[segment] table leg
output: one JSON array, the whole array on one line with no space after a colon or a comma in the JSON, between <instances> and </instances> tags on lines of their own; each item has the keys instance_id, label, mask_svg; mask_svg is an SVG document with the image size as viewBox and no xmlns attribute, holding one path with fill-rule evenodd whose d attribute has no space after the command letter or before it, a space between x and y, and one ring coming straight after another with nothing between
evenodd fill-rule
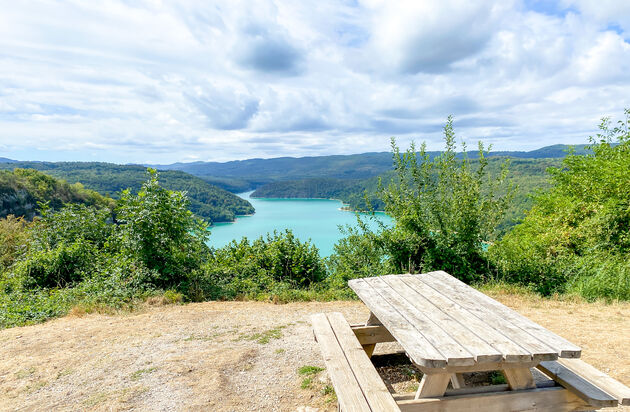
<instances>
[{"instance_id":1,"label":"table leg","mask_svg":"<svg viewBox=\"0 0 630 412\"><path fill-rule=\"evenodd\" d=\"M415 397L415 399L430 397L439 397L443 396L446 391L449 382L452 374L448 373L440 373L436 374L424 374L417 391Z\"/></svg>"},{"instance_id":2,"label":"table leg","mask_svg":"<svg viewBox=\"0 0 630 412\"><path fill-rule=\"evenodd\" d=\"M536 388L533 376L529 368L507 368L502 371L507 381L509 386L511 390L529 389Z\"/></svg>"},{"instance_id":3,"label":"table leg","mask_svg":"<svg viewBox=\"0 0 630 412\"><path fill-rule=\"evenodd\" d=\"M451 376L451 383L454 389L458 389L463 388L466 386L464 378L462 373L453 373Z\"/></svg>"},{"instance_id":4,"label":"table leg","mask_svg":"<svg viewBox=\"0 0 630 412\"><path fill-rule=\"evenodd\" d=\"M370 311L370 315L368 319L365 324L365 326L368 326L381 325L381 323L375 315L371 312ZM364 350L369 358L370 357L371 357L374 351L375 347L376 344L365 344L367 345L362 345Z\"/></svg>"}]
</instances>

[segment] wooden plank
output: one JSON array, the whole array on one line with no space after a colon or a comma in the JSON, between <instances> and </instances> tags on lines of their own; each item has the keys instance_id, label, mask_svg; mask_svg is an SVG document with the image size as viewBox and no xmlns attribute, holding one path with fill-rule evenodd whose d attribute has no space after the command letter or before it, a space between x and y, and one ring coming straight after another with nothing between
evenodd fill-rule
<instances>
[{"instance_id":1,"label":"wooden plank","mask_svg":"<svg viewBox=\"0 0 630 412\"><path fill-rule=\"evenodd\" d=\"M556 361L546 361L540 363L537 368L556 381L592 406L602 407L617 406L618 402L617 398L607 393L596 386L583 377Z\"/></svg>"},{"instance_id":2,"label":"wooden plank","mask_svg":"<svg viewBox=\"0 0 630 412\"><path fill-rule=\"evenodd\" d=\"M435 273L446 273L444 272L432 272L425 275L416 275L415 277L424 283L430 286L439 292L449 296L452 300L456 300L460 305L480 319L484 321L491 327L497 330L514 342L519 342L519 345L540 359L549 360L554 360L558 358L558 354L556 350L548 346L532 335L519 327L512 322L506 320L501 312L495 308L484 304L484 300L472 293L476 291L463 283L456 281L459 283L446 282L440 277L434 276Z\"/></svg>"},{"instance_id":3,"label":"wooden plank","mask_svg":"<svg viewBox=\"0 0 630 412\"><path fill-rule=\"evenodd\" d=\"M407 322L411 325L431 343L446 359L448 365L471 365L476 363L473 355L447 333L436 323L425 314L420 311L403 296L402 296L380 277L374 278L366 279L366 283L373 287L375 291L379 293L381 297L389 302L404 318ZM405 349L407 342L399 341L399 342ZM395 335L395 329L388 328L391 333ZM381 322L386 322L383 318Z\"/></svg>"},{"instance_id":4,"label":"wooden plank","mask_svg":"<svg viewBox=\"0 0 630 412\"><path fill-rule=\"evenodd\" d=\"M313 329L315 334L330 377L336 392L339 404L343 411L348 412L365 412L371 410L365 397L339 344L327 317L322 312L311 317Z\"/></svg>"},{"instance_id":5,"label":"wooden plank","mask_svg":"<svg viewBox=\"0 0 630 412\"><path fill-rule=\"evenodd\" d=\"M381 378L352 331L349 325L341 313L329 313L327 317L339 343L343 349L345 356L364 395L367 400L370 407L373 411L394 411L398 410L396 403Z\"/></svg>"},{"instance_id":6,"label":"wooden plank","mask_svg":"<svg viewBox=\"0 0 630 412\"><path fill-rule=\"evenodd\" d=\"M479 386L469 387L465 387L457 389L447 389L443 397L464 395L481 393L496 392L502 392L510 390L508 384L501 384L497 385ZM407 400L415 400L415 393L399 393L397 394L392 394L392 395L396 401Z\"/></svg>"},{"instance_id":7,"label":"wooden plank","mask_svg":"<svg viewBox=\"0 0 630 412\"><path fill-rule=\"evenodd\" d=\"M478 364L466 366L448 366L444 368L430 368L422 366L417 367L424 373L468 373L473 372L494 371L506 369L527 367L529 368L534 367L541 361L531 361L524 363L516 363L512 362L510 363L502 362Z\"/></svg>"},{"instance_id":8,"label":"wooden plank","mask_svg":"<svg viewBox=\"0 0 630 412\"><path fill-rule=\"evenodd\" d=\"M439 397L443 396L447 388L450 378L451 374L444 373L442 374L424 374L422 378L415 396L415 399L430 397Z\"/></svg>"},{"instance_id":9,"label":"wooden plank","mask_svg":"<svg viewBox=\"0 0 630 412\"><path fill-rule=\"evenodd\" d=\"M553 412L567 412L589 406L563 387L553 387L527 390L474 394L413 400L401 400L397 402L402 412L476 412L480 411L489 412L522 411Z\"/></svg>"},{"instance_id":10,"label":"wooden plank","mask_svg":"<svg viewBox=\"0 0 630 412\"><path fill-rule=\"evenodd\" d=\"M478 363L498 362L503 359L502 353L493 347L465 326L420 293L414 288L404 282L404 276L384 276L377 279L386 283L412 306L434 323L469 353L473 356L474 360Z\"/></svg>"},{"instance_id":11,"label":"wooden plank","mask_svg":"<svg viewBox=\"0 0 630 412\"><path fill-rule=\"evenodd\" d=\"M462 324L465 325L486 342L503 354L503 359L507 362L526 362L532 360L532 353L511 340L500 331L493 328L484 321L468 311L463 306L419 280L416 276L401 276L400 279L441 309L446 312Z\"/></svg>"},{"instance_id":12,"label":"wooden plank","mask_svg":"<svg viewBox=\"0 0 630 412\"><path fill-rule=\"evenodd\" d=\"M362 345L379 343L390 342L396 341L390 333L383 325L372 325L368 326L360 325L352 325L351 327L356 337Z\"/></svg>"},{"instance_id":13,"label":"wooden plank","mask_svg":"<svg viewBox=\"0 0 630 412\"><path fill-rule=\"evenodd\" d=\"M581 354L581 348L556 334L550 331L495 300L467 285L443 271L427 273L428 277L438 279L460 290L465 287L471 296L478 301L477 303L485 306L498 314L506 320L511 322L523 330L527 332L548 346L554 349L559 356L565 358L579 358Z\"/></svg>"},{"instance_id":14,"label":"wooden plank","mask_svg":"<svg viewBox=\"0 0 630 412\"><path fill-rule=\"evenodd\" d=\"M535 383L534 378L529 368L509 368L501 371L505 377L507 381L509 386L512 390L529 389L536 387Z\"/></svg>"},{"instance_id":15,"label":"wooden plank","mask_svg":"<svg viewBox=\"0 0 630 412\"><path fill-rule=\"evenodd\" d=\"M511 390L508 384L496 384L498 385L476 386L469 386L458 389L447 389L444 395L444 397L465 395L496 392L503 392ZM407 400L415 400L415 393L401 393L397 394L393 393L392 395L396 401ZM546 381L538 382L536 386L538 388L559 387L553 380L548 380Z\"/></svg>"},{"instance_id":16,"label":"wooden plank","mask_svg":"<svg viewBox=\"0 0 630 412\"><path fill-rule=\"evenodd\" d=\"M442 368L447 365L446 358L421 334L388 302L369 285L362 279L349 280L348 284L359 297L379 319L392 335L403 347L413 362L421 366L425 366L431 368Z\"/></svg>"},{"instance_id":17,"label":"wooden plank","mask_svg":"<svg viewBox=\"0 0 630 412\"><path fill-rule=\"evenodd\" d=\"M557 362L579 375L612 396L616 397L620 405L630 406L630 388L589 364L579 359L558 359Z\"/></svg>"}]
</instances>

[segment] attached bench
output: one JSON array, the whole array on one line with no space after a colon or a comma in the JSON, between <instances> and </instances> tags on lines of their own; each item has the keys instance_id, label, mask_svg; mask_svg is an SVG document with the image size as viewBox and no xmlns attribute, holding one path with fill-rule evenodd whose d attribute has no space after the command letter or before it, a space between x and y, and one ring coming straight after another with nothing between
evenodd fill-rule
<instances>
[{"instance_id":1,"label":"attached bench","mask_svg":"<svg viewBox=\"0 0 630 412\"><path fill-rule=\"evenodd\" d=\"M337 395L340 409L345 412L379 412L400 411L399 407L368 357L354 332L341 313L320 313L312 316L312 325L316 340L319 344L327 369Z\"/></svg>"},{"instance_id":2,"label":"attached bench","mask_svg":"<svg viewBox=\"0 0 630 412\"><path fill-rule=\"evenodd\" d=\"M556 361L544 361L537 365L537 368L590 405L598 408L605 407L615 407L618 405L630 405L630 389L621 383L590 365L579 359L559 359Z\"/></svg>"}]
</instances>

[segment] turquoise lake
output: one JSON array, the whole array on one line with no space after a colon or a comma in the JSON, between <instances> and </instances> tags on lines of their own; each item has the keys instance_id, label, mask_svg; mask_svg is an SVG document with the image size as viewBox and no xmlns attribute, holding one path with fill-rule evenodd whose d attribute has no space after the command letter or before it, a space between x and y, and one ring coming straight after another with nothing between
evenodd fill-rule
<instances>
[{"instance_id":1,"label":"turquoise lake","mask_svg":"<svg viewBox=\"0 0 630 412\"><path fill-rule=\"evenodd\" d=\"M211 233L208 245L216 247L222 247L235 239L239 240L244 236L252 240L275 230L291 229L296 236L304 241L310 239L319 250L321 256L327 256L333 253L333 246L343 236L337 226L356 225L356 213L340 210L343 205L341 201L322 199L290 199L250 198L251 192L238 194L253 205L256 211L254 215L248 216L239 216L234 223L217 223L210 228ZM391 223L392 219L383 213L376 213L378 219L386 223ZM370 222L372 228L376 228L376 223Z\"/></svg>"}]
</instances>

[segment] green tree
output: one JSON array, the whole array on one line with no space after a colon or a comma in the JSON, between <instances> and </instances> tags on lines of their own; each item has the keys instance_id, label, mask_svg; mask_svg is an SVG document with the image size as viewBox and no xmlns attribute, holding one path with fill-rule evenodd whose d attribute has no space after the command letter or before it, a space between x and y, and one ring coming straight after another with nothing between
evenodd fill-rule
<instances>
[{"instance_id":1,"label":"green tree","mask_svg":"<svg viewBox=\"0 0 630 412\"><path fill-rule=\"evenodd\" d=\"M205 243L208 237L207 224L188 210L188 201L185 193L169 191L159 185L157 172L149 168L149 179L135 195L128 189L122 192L116 211L117 215L117 241L122 254L133 257L155 273L155 277L149 281L157 287L168 287L175 286L184 281L191 271L198 269L208 256L209 250Z\"/></svg>"},{"instance_id":2,"label":"green tree","mask_svg":"<svg viewBox=\"0 0 630 412\"><path fill-rule=\"evenodd\" d=\"M549 169L553 187L538 194L534 200L534 205L521 224L517 226L490 250L492 258L504 279L528 285L545 294L570 290L590 298L603 297L630 300L630 110L625 109L625 118L613 128L608 118L604 118L600 125L600 133L590 139L590 153L585 155L569 155L563 160L562 167Z\"/></svg>"},{"instance_id":3,"label":"green tree","mask_svg":"<svg viewBox=\"0 0 630 412\"><path fill-rule=\"evenodd\" d=\"M444 270L468 282L476 280L490 271L483 245L494 240L497 226L503 216L512 197L513 190L507 182L508 162L504 162L497 176L490 176L487 171L487 152L480 141L478 157L470 161L463 144L462 153L458 155L452 117L450 115L444 128L445 150L438 156L432 159L422 144L419 154L413 144L402 154L392 138L394 176L388 185L379 183L378 194L385 206L385 212L395 219L395 225L391 228L382 226L377 235L368 234L372 247L364 245L358 248L371 253L378 249L385 258L386 269L395 273L416 273L431 270ZM352 251L342 243L337 252L341 251L341 246ZM362 274L363 270L357 269L357 274Z\"/></svg>"}]
</instances>

